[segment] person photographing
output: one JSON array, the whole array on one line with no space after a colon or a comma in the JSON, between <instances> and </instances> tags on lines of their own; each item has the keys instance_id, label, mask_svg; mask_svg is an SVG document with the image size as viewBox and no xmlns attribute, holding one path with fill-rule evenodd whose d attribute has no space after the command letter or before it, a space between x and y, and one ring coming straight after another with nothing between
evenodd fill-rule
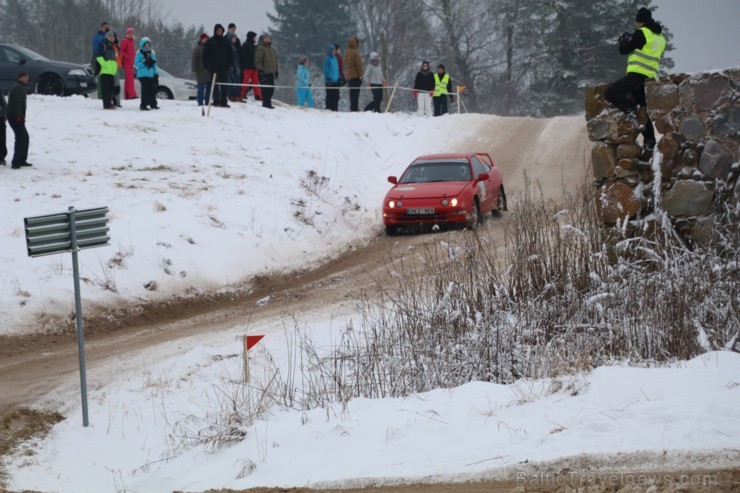
<instances>
[{"instance_id":1,"label":"person photographing","mask_svg":"<svg viewBox=\"0 0 740 493\"><path fill-rule=\"evenodd\" d=\"M609 86L605 92L605 98L613 105L624 112L630 120L636 121L635 112L638 106L646 108L645 81L649 78L657 77L661 57L665 49L666 41L662 34L662 26L652 18L651 11L643 7L638 10L635 19L637 29L632 33L623 32L618 41L620 54L628 55L626 76L618 80ZM643 148L648 151L652 151L656 142L653 125L649 117L642 131L643 139Z\"/></svg>"}]
</instances>

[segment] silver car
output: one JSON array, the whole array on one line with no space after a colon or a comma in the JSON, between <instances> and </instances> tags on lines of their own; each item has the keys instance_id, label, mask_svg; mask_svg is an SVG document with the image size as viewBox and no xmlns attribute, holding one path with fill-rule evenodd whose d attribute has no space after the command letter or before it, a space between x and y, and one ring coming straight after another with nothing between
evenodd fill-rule
<instances>
[{"instance_id":1,"label":"silver car","mask_svg":"<svg viewBox=\"0 0 740 493\"><path fill-rule=\"evenodd\" d=\"M159 68L159 84L156 90L155 97L158 99L181 100L185 101L197 99L197 83L194 81L175 77L163 69ZM141 94L141 88L138 79L135 82L135 88L139 97ZM125 78L123 70L121 70L121 88L125 83Z\"/></svg>"}]
</instances>

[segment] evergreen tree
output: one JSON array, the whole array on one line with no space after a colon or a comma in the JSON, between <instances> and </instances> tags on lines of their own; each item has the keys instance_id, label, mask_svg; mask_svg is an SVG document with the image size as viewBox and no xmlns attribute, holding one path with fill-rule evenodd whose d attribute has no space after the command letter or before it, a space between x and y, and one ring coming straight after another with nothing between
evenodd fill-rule
<instances>
[{"instance_id":1,"label":"evergreen tree","mask_svg":"<svg viewBox=\"0 0 740 493\"><path fill-rule=\"evenodd\" d=\"M357 34L357 27L350 14L349 0L275 0L274 6L275 14L268 14L272 27L272 35L273 43L278 51L281 68L281 73L292 74L295 70L299 59L305 56L309 58L314 66L323 66L323 62L329 43L337 43L344 47L350 36Z\"/></svg>"}]
</instances>

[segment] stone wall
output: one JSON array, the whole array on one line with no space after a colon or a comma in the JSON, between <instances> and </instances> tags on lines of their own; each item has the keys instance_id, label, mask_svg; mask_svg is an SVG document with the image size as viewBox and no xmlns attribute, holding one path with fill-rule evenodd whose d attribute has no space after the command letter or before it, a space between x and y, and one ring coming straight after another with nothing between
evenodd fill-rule
<instances>
[{"instance_id":1,"label":"stone wall","mask_svg":"<svg viewBox=\"0 0 740 493\"><path fill-rule=\"evenodd\" d=\"M596 189L595 198L599 218L607 225L624 225L624 220L654 219L656 212L665 212L678 232L689 245L705 245L715 240L738 242L740 208L740 69L690 75L671 75L646 83L648 112L660 137L655 152L643 152L637 126L646 123L646 114L643 108L632 121L604 100L603 94L608 84L586 88L585 105L588 134L592 143L592 166Z\"/></svg>"}]
</instances>

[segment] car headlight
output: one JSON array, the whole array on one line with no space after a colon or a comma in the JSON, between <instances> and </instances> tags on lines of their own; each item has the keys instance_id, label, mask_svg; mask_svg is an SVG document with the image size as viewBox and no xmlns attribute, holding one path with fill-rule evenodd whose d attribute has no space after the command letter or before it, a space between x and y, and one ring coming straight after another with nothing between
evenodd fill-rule
<instances>
[{"instance_id":1,"label":"car headlight","mask_svg":"<svg viewBox=\"0 0 740 493\"><path fill-rule=\"evenodd\" d=\"M453 207L456 207L459 203L459 202L457 198L453 198L450 203Z\"/></svg>"},{"instance_id":2,"label":"car headlight","mask_svg":"<svg viewBox=\"0 0 740 493\"><path fill-rule=\"evenodd\" d=\"M84 69L78 68L80 69L73 69L68 72L68 75L73 76L85 76L87 75Z\"/></svg>"},{"instance_id":3,"label":"car headlight","mask_svg":"<svg viewBox=\"0 0 740 493\"><path fill-rule=\"evenodd\" d=\"M192 90L197 89L197 84L192 82L184 82L185 88Z\"/></svg>"},{"instance_id":4,"label":"car headlight","mask_svg":"<svg viewBox=\"0 0 740 493\"><path fill-rule=\"evenodd\" d=\"M390 209L395 208L396 204L395 201L389 201L388 205Z\"/></svg>"}]
</instances>

